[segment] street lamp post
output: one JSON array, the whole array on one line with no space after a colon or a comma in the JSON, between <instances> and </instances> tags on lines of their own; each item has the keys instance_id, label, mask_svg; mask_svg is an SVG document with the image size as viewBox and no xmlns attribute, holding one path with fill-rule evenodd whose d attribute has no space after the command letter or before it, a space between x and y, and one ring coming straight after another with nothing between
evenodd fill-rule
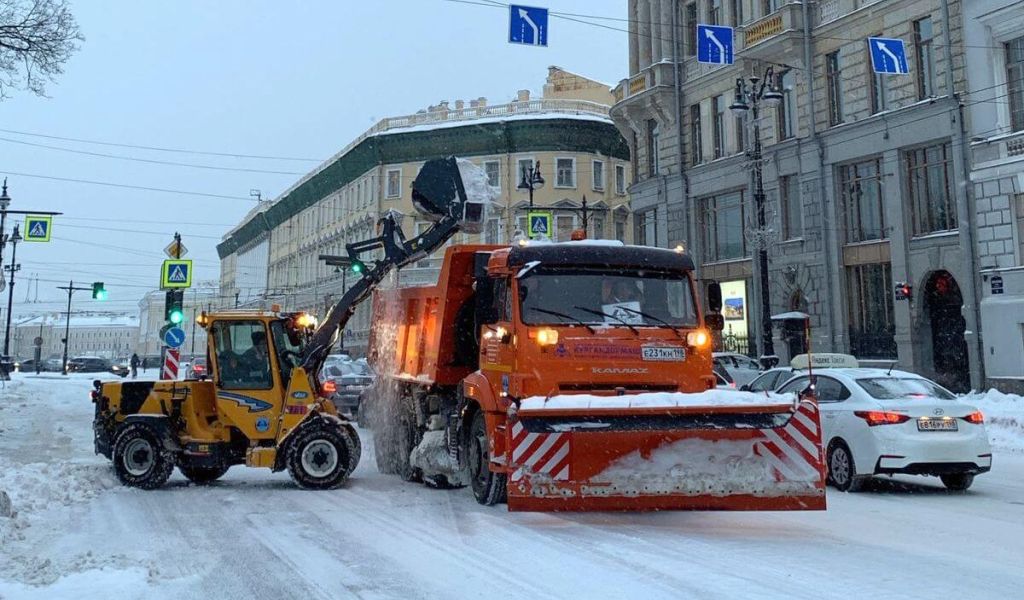
<instances>
[{"instance_id":1,"label":"street lamp post","mask_svg":"<svg viewBox=\"0 0 1024 600\"><path fill-rule=\"evenodd\" d=\"M753 193L758 230L754 236L757 245L761 304L761 326L762 348L760 361L765 368L772 368L779 360L775 354L772 332L768 264L767 231L764 187L763 180L762 148L760 134L760 108L762 103L768 107L778 106L783 97L775 80L773 68L769 67L766 71L763 80L753 76L746 81L742 78L736 79L735 100L730 109L738 119L752 119L753 135L753 148L747 153L752 167L752 177Z\"/></svg>"},{"instance_id":2,"label":"street lamp post","mask_svg":"<svg viewBox=\"0 0 1024 600\"><path fill-rule=\"evenodd\" d=\"M520 190L528 190L529 194L529 209L532 210L534 206L533 194L534 190L543 187L545 181L541 174L540 163L538 160L533 166L523 168L521 174L521 180L517 187Z\"/></svg>"},{"instance_id":3,"label":"street lamp post","mask_svg":"<svg viewBox=\"0 0 1024 600\"><path fill-rule=\"evenodd\" d=\"M8 286L8 299L3 351L3 356L8 358L9 354L10 334L12 311L14 284L15 286L15 273L20 269L20 265L16 263L16 253L17 245L22 239L18 225L15 225L12 233L5 241L10 243L12 247L11 263L3 269L10 272L10 280Z\"/></svg>"}]
</instances>

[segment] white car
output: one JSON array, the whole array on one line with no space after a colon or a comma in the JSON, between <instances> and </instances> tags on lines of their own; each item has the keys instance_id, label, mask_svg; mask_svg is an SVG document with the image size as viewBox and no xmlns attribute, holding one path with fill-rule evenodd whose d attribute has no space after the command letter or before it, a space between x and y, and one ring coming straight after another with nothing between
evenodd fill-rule
<instances>
[{"instance_id":1,"label":"white car","mask_svg":"<svg viewBox=\"0 0 1024 600\"><path fill-rule=\"evenodd\" d=\"M976 475L991 470L992 455L982 413L975 407L959 401L954 395L934 382L913 373L875 368L815 368L813 372L815 391L819 401L829 483L842 491L856 491L874 474L906 474L938 476L946 487L953 490L967 490ZM811 375L801 369L778 388L779 393L799 392L809 387Z\"/></svg>"},{"instance_id":2,"label":"white car","mask_svg":"<svg viewBox=\"0 0 1024 600\"><path fill-rule=\"evenodd\" d=\"M738 387L750 382L759 376L761 372L761 366L756 360L743 354L732 352L713 352L713 359L714 363L724 368L732 378Z\"/></svg>"}]
</instances>

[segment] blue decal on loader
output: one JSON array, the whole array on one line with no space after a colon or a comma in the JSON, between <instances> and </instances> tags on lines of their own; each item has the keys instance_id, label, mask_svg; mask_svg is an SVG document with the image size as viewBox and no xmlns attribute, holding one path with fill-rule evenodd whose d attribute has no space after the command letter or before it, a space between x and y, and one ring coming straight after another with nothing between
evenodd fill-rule
<instances>
[{"instance_id":1,"label":"blue decal on loader","mask_svg":"<svg viewBox=\"0 0 1024 600\"><path fill-rule=\"evenodd\" d=\"M264 417L261 417L256 420L255 426L256 430L260 432L266 432L270 427L270 422L268 418Z\"/></svg>"},{"instance_id":2,"label":"blue decal on loader","mask_svg":"<svg viewBox=\"0 0 1024 600\"><path fill-rule=\"evenodd\" d=\"M259 399L239 394L222 391L218 393L218 397L235 402L240 406L248 408L248 412L261 412L269 409L273 406L269 403Z\"/></svg>"}]
</instances>

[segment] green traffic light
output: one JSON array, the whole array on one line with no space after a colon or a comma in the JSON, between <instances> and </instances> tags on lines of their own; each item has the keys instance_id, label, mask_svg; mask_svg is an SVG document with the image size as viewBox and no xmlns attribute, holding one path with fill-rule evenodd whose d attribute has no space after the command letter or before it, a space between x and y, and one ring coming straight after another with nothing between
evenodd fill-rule
<instances>
[{"instance_id":1,"label":"green traffic light","mask_svg":"<svg viewBox=\"0 0 1024 600\"><path fill-rule=\"evenodd\" d=\"M99 289L101 290L97 290L95 297L98 300L102 301L107 299L107 291L104 289Z\"/></svg>"},{"instance_id":2,"label":"green traffic light","mask_svg":"<svg viewBox=\"0 0 1024 600\"><path fill-rule=\"evenodd\" d=\"M170 311L169 315L169 319L171 323L175 324L180 324L183 320L184 316L182 310L175 308Z\"/></svg>"},{"instance_id":3,"label":"green traffic light","mask_svg":"<svg viewBox=\"0 0 1024 600\"><path fill-rule=\"evenodd\" d=\"M360 262L356 261L357 262L353 262L351 267L352 271L356 273L360 273L362 272L364 268L364 264Z\"/></svg>"}]
</instances>

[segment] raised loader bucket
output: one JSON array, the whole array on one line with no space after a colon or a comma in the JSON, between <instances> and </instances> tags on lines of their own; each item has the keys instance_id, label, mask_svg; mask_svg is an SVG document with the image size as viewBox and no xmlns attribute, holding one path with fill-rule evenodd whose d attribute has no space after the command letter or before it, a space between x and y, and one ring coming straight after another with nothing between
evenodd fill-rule
<instances>
[{"instance_id":1,"label":"raised loader bucket","mask_svg":"<svg viewBox=\"0 0 1024 600\"><path fill-rule=\"evenodd\" d=\"M525 399L507 428L509 454L508 505L510 511L596 511L690 509L701 510L825 510L825 475L818 407L813 400L796 401L794 396L711 390L700 394L658 393L617 396L568 395Z\"/></svg>"}]
</instances>

